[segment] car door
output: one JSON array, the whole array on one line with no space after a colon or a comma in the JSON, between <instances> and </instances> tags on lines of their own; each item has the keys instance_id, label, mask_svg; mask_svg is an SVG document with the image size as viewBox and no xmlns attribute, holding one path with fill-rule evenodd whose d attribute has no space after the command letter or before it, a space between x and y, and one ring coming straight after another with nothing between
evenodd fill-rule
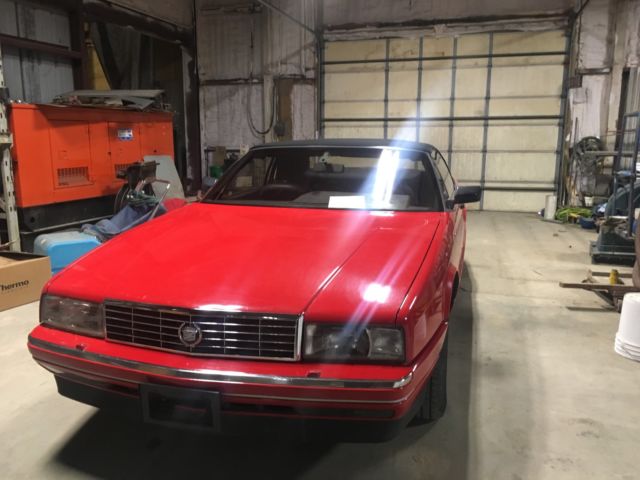
<instances>
[{"instance_id":1,"label":"car door","mask_svg":"<svg viewBox=\"0 0 640 480\"><path fill-rule=\"evenodd\" d=\"M435 173L443 194L444 206L447 217L446 243L449 247L449 269L447 281L450 293L453 285L456 274L461 275L463 266L464 249L466 232L465 228L466 216L466 207L463 205L453 205L452 201L456 191L457 185L451 174L449 167L441 153L435 148L432 153L432 159L435 169Z\"/></svg>"}]
</instances>

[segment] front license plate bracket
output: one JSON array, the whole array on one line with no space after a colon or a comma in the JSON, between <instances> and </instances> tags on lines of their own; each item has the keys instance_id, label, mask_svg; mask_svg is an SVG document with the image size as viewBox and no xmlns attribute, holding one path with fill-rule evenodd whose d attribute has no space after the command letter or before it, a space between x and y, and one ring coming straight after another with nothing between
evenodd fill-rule
<instances>
[{"instance_id":1,"label":"front license plate bracket","mask_svg":"<svg viewBox=\"0 0 640 480\"><path fill-rule=\"evenodd\" d=\"M220 393L210 391L167 386L155 384L141 384L139 389L142 407L143 420L148 423L166 426L220 432L220 414L221 408Z\"/></svg>"}]
</instances>

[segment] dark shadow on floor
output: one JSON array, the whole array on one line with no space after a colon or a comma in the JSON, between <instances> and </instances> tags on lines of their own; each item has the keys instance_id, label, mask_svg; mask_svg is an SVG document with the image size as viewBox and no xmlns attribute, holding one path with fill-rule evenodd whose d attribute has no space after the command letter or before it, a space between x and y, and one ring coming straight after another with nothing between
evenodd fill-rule
<instances>
[{"instance_id":1,"label":"dark shadow on floor","mask_svg":"<svg viewBox=\"0 0 640 480\"><path fill-rule=\"evenodd\" d=\"M310 478L360 478L373 479L404 478L465 479L469 462L469 421L473 339L472 276L467 265L450 322L448 378L448 408L443 418L433 424L408 427L392 440L384 443L348 443L329 438L304 440L305 433L292 428L239 436L211 436L131 422L105 412L98 412L72 436L51 461L61 466L95 477L108 479L139 478L270 478L287 479Z\"/></svg>"},{"instance_id":2,"label":"dark shadow on floor","mask_svg":"<svg viewBox=\"0 0 640 480\"><path fill-rule=\"evenodd\" d=\"M450 319L449 328L449 351L447 384L448 390L448 403L445 415L439 421L424 427L410 426L406 434L397 438L401 448L414 451L410 458L414 459L416 471L411 477L416 478L441 479L463 479L474 476L468 473L470 449L469 419L471 406L471 381L473 358L473 336L474 314L472 296L474 282L471 268L466 264L461 284Z\"/></svg>"},{"instance_id":3,"label":"dark shadow on floor","mask_svg":"<svg viewBox=\"0 0 640 480\"><path fill-rule=\"evenodd\" d=\"M617 310L613 307L606 304L600 307L589 307L573 306L569 306L565 307L567 310L575 312L611 312Z\"/></svg>"}]
</instances>

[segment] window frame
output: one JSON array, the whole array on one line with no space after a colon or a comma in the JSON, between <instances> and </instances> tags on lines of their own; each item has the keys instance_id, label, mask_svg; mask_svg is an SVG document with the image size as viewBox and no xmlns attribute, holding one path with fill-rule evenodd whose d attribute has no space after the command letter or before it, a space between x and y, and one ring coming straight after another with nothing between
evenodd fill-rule
<instances>
[{"instance_id":1,"label":"window frame","mask_svg":"<svg viewBox=\"0 0 640 480\"><path fill-rule=\"evenodd\" d=\"M326 207L302 207L298 205L260 205L256 203L248 204L229 202L225 201L221 195L226 189L232 180L245 165L254 158L254 154L262 151L267 158L270 151L285 149L315 150L320 149L370 150L392 149L417 153L425 158L421 161L426 172L431 171L433 185L439 192L437 196L439 205L432 209L427 207L403 210L388 210L398 212L443 212L448 209L446 199L443 194L442 188L438 181L439 174L432 157L434 151L440 153L433 146L430 150L415 148L396 147L391 145L370 146L366 145L325 145L320 142L316 145L284 146L273 145L266 146L258 146L251 149L243 156L234 162L214 185L208 190L200 201L204 203L246 206L277 206L283 208L328 208ZM274 165L272 161L266 172L265 179L273 173ZM378 211L374 209L370 210L366 211Z\"/></svg>"},{"instance_id":2,"label":"window frame","mask_svg":"<svg viewBox=\"0 0 640 480\"><path fill-rule=\"evenodd\" d=\"M452 174L448 164L442 154L437 148L434 147L430 156L433 166L434 173L437 179L442 182L439 186L445 209L450 209L449 205L454 196L458 186L456 181ZM451 193L445 191L446 185L446 181L436 163L437 162L443 165L447 176L451 183Z\"/></svg>"}]
</instances>

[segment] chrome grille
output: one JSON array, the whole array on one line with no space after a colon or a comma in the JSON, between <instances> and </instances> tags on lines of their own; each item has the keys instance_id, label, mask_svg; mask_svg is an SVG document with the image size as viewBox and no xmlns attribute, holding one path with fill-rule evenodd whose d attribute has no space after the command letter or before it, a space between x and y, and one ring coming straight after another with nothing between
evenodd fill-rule
<instances>
[{"instance_id":1,"label":"chrome grille","mask_svg":"<svg viewBox=\"0 0 640 480\"><path fill-rule=\"evenodd\" d=\"M105 301L106 338L112 341L195 355L288 360L295 360L299 358L300 344L300 320L298 316L213 312L177 309L165 307ZM178 331L186 326L197 327L201 333L201 341L194 345L187 344L182 341Z\"/></svg>"}]
</instances>

